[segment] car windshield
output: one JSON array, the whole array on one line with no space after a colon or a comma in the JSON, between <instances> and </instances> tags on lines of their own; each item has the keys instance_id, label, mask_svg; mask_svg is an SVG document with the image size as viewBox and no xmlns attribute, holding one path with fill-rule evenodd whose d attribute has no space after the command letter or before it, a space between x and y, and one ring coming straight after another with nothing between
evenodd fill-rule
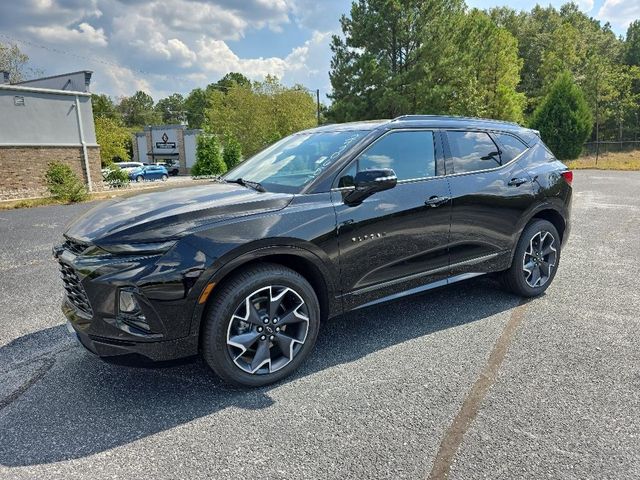
<instances>
[{"instance_id":1,"label":"car windshield","mask_svg":"<svg viewBox=\"0 0 640 480\"><path fill-rule=\"evenodd\" d=\"M247 181L260 183L268 191L297 193L307 184L317 177L345 151L366 135L367 131L336 131L301 133L292 135L283 139L247 160L225 174L223 178L228 181L240 179Z\"/></svg>"}]
</instances>

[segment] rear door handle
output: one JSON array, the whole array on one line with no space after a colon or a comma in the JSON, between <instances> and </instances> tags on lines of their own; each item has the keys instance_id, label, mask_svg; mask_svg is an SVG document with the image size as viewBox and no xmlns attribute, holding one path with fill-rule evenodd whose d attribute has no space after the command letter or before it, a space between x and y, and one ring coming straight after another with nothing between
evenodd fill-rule
<instances>
[{"instance_id":1,"label":"rear door handle","mask_svg":"<svg viewBox=\"0 0 640 480\"><path fill-rule=\"evenodd\" d=\"M435 208L445 204L450 200L450 197L431 196L433 197L431 197L425 201L425 205L429 206L430 207Z\"/></svg>"},{"instance_id":2,"label":"rear door handle","mask_svg":"<svg viewBox=\"0 0 640 480\"><path fill-rule=\"evenodd\" d=\"M528 182L529 180L525 178L513 178L508 182L508 186L519 186L523 184Z\"/></svg>"}]
</instances>

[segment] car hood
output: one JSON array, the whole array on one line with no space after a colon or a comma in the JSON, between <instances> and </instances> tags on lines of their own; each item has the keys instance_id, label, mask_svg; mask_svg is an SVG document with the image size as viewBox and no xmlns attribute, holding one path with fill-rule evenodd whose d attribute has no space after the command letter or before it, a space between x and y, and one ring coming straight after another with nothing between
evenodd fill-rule
<instances>
[{"instance_id":1,"label":"car hood","mask_svg":"<svg viewBox=\"0 0 640 480\"><path fill-rule=\"evenodd\" d=\"M235 184L216 183L212 182L201 186L176 188L157 192L141 194L99 205L72 222L65 233L65 237L84 242L104 245L125 242L158 242L180 237L202 226L231 218L274 211L284 208L292 199L294 195L268 192L260 192Z\"/></svg>"}]
</instances>

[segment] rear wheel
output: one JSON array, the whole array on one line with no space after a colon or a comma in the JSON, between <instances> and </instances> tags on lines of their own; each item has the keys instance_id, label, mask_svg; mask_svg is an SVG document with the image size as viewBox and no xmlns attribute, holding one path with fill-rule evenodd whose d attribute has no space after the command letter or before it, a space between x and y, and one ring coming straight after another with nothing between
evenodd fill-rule
<instances>
[{"instance_id":1,"label":"rear wheel","mask_svg":"<svg viewBox=\"0 0 640 480\"><path fill-rule=\"evenodd\" d=\"M320 310L316 294L310 284L298 273L282 266L273 264L266 264L248 269L235 275L216 292L205 318L202 337L202 353L206 362L222 378L230 384L252 387L266 385L280 380L294 372L311 352L315 343L319 328Z\"/></svg>"},{"instance_id":2,"label":"rear wheel","mask_svg":"<svg viewBox=\"0 0 640 480\"><path fill-rule=\"evenodd\" d=\"M545 291L554 279L559 264L561 247L559 233L553 224L546 220L535 219L525 227L515 251L511 267L503 273L502 280L505 287L520 296L531 297L539 295Z\"/></svg>"}]
</instances>

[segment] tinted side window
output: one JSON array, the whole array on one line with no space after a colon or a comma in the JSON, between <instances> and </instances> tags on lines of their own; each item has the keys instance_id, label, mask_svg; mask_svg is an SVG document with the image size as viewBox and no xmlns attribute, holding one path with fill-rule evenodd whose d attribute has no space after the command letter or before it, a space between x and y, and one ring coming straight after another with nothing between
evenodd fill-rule
<instances>
[{"instance_id":1,"label":"tinted side window","mask_svg":"<svg viewBox=\"0 0 640 480\"><path fill-rule=\"evenodd\" d=\"M454 173L461 173L494 168L501 165L499 153L499 149L488 134L484 132L449 131L447 134L453 162Z\"/></svg>"},{"instance_id":2,"label":"tinted side window","mask_svg":"<svg viewBox=\"0 0 640 480\"><path fill-rule=\"evenodd\" d=\"M434 140L433 131L401 131L388 134L376 142L357 158L357 171L385 168L393 168L399 180L428 177L435 176L435 163Z\"/></svg>"},{"instance_id":3,"label":"tinted side window","mask_svg":"<svg viewBox=\"0 0 640 480\"><path fill-rule=\"evenodd\" d=\"M500 133L496 133L495 136L502 147L502 152L501 157L503 165L504 164L509 162L526 150L528 147L521 141L517 138L511 135L507 134Z\"/></svg>"}]
</instances>

